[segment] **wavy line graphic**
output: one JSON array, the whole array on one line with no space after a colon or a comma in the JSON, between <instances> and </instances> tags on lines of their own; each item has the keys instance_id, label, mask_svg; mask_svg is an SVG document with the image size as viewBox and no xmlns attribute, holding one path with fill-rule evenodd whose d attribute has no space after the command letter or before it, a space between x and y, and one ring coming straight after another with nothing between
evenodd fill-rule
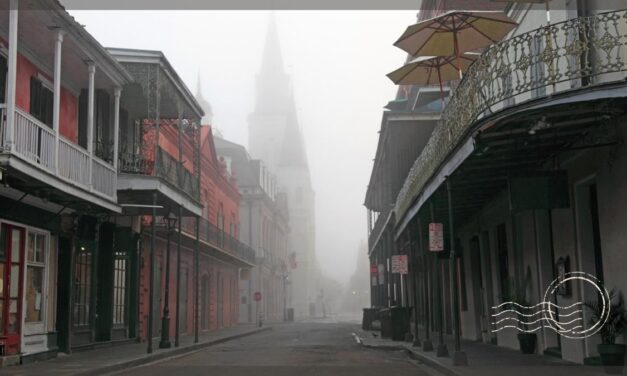
<instances>
[{"instance_id":1,"label":"wavy line graphic","mask_svg":"<svg viewBox=\"0 0 627 376\"><path fill-rule=\"evenodd\" d=\"M542 327L542 326L532 329L523 329L516 326L510 325L506 325L504 326L499 328L491 331L494 333L501 331L505 329L515 329L521 332L528 333L533 333L543 328L552 330L559 334L570 333L583 328L583 326L579 325L571 328L567 330L558 330L550 326Z\"/></svg>"},{"instance_id":2,"label":"wavy line graphic","mask_svg":"<svg viewBox=\"0 0 627 376\"><path fill-rule=\"evenodd\" d=\"M567 322L561 322L552 318L544 317L531 322L522 321L514 317L508 317L503 319L502 319L492 324L495 326L505 321L511 320L515 322L520 323L524 325L533 325L537 323L542 321L546 321L553 322L560 325L568 325L578 321L582 321L584 319L580 317Z\"/></svg>"},{"instance_id":3,"label":"wavy line graphic","mask_svg":"<svg viewBox=\"0 0 627 376\"><path fill-rule=\"evenodd\" d=\"M567 310L579 305L583 305L585 303L581 302L578 302L573 304L569 306L560 306L551 302L545 301L544 301L532 306L525 306L512 301L508 301L510 302L504 302L496 306L490 307L493 309L498 309L504 306L509 305L514 305L521 308L526 309L534 309L539 306L543 306L546 305L563 310Z\"/></svg>"},{"instance_id":4,"label":"wavy line graphic","mask_svg":"<svg viewBox=\"0 0 627 376\"><path fill-rule=\"evenodd\" d=\"M496 318L503 315L503 314L510 313L525 317L531 317L536 316L542 314L547 314L550 312L547 310L541 310L531 314L525 314L518 311L517 310L509 309L510 310L505 310L497 313L491 314L491 317ZM563 314L560 312L559 316L562 317L568 317L578 313L584 312L580 309L567 314Z\"/></svg>"}]
</instances>

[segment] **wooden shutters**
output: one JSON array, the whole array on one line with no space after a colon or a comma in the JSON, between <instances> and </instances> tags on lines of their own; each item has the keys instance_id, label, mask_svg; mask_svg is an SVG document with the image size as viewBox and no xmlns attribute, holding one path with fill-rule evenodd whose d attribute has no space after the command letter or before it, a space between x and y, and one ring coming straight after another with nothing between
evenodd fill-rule
<instances>
[{"instance_id":1,"label":"wooden shutters","mask_svg":"<svg viewBox=\"0 0 627 376\"><path fill-rule=\"evenodd\" d=\"M30 114L48 126L52 128L53 106L53 95L52 91L43 85L41 80L33 76L30 83Z\"/></svg>"}]
</instances>

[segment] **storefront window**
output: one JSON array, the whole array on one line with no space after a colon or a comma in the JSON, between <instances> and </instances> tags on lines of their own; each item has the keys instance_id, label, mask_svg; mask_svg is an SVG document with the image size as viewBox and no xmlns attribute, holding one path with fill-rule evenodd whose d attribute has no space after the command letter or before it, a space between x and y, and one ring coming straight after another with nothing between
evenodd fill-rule
<instances>
[{"instance_id":1,"label":"storefront window","mask_svg":"<svg viewBox=\"0 0 627 376\"><path fill-rule=\"evenodd\" d=\"M126 292L127 260L125 252L115 252L114 271L114 282L113 291L114 295L113 308L113 325L124 325L126 322Z\"/></svg>"},{"instance_id":2,"label":"storefront window","mask_svg":"<svg viewBox=\"0 0 627 376\"><path fill-rule=\"evenodd\" d=\"M25 322L41 322L43 319L43 314L44 306L42 301L43 295L44 269L44 260L46 239L45 235L30 232L28 237L27 254L27 274L26 297L26 312Z\"/></svg>"},{"instance_id":3,"label":"storefront window","mask_svg":"<svg viewBox=\"0 0 627 376\"><path fill-rule=\"evenodd\" d=\"M86 246L80 246L77 253L76 257L74 277L74 295L73 325L78 326L85 326L89 325L89 312L90 292L91 260L92 262L91 252Z\"/></svg>"}]
</instances>

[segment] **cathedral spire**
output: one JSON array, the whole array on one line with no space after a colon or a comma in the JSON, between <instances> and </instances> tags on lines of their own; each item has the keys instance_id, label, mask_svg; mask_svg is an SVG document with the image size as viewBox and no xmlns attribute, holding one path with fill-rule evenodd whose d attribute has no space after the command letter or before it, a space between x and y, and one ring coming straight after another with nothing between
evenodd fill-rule
<instances>
[{"instance_id":1,"label":"cathedral spire","mask_svg":"<svg viewBox=\"0 0 627 376\"><path fill-rule=\"evenodd\" d=\"M293 92L291 91L289 95L289 105L283 137L279 162L279 166L288 167L300 167L306 169L308 168L305 146L302 133L299 125L295 101Z\"/></svg>"},{"instance_id":2,"label":"cathedral spire","mask_svg":"<svg viewBox=\"0 0 627 376\"><path fill-rule=\"evenodd\" d=\"M268 27L264 47L262 65L260 75L285 75L283 60L281 50L278 33L277 26L276 16L274 12L271 12L268 20Z\"/></svg>"}]
</instances>

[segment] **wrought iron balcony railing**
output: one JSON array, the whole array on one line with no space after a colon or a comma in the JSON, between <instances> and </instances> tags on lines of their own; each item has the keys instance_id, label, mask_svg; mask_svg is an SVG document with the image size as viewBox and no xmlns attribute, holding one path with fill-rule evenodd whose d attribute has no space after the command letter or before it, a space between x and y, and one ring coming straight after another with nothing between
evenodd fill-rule
<instances>
[{"instance_id":1,"label":"wrought iron balcony railing","mask_svg":"<svg viewBox=\"0 0 627 376\"><path fill-rule=\"evenodd\" d=\"M199 238L206 243L210 244L216 248L241 259L251 264L255 264L255 253L253 249L211 223L206 218L200 218ZM191 236L195 236L195 219L191 217L184 217L182 224L182 232L186 233Z\"/></svg>"},{"instance_id":2,"label":"wrought iron balcony railing","mask_svg":"<svg viewBox=\"0 0 627 376\"><path fill-rule=\"evenodd\" d=\"M444 110L440 121L427 144L413 165L397 198L395 209L397 218L402 218L418 194L456 147L461 143L477 121L486 116L529 100L598 84L624 80L627 69L627 10L620 10L560 22L518 35L496 44L484 52L469 68Z\"/></svg>"},{"instance_id":3,"label":"wrought iron balcony railing","mask_svg":"<svg viewBox=\"0 0 627 376\"><path fill-rule=\"evenodd\" d=\"M175 158L160 147L156 151L156 158L142 153L119 153L119 168L120 172L153 176L157 176L165 180L186 193L191 197L197 200L199 199L199 192L198 179Z\"/></svg>"}]
</instances>

